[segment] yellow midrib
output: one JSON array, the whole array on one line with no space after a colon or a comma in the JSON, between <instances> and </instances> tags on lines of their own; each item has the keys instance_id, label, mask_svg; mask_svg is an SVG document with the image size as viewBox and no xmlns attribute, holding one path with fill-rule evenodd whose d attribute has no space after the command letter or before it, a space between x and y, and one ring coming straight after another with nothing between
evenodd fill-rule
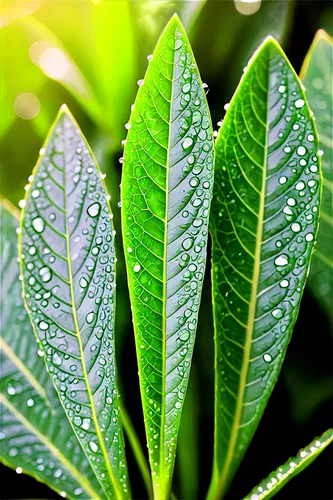
<instances>
[{"instance_id":1,"label":"yellow midrib","mask_svg":"<svg viewBox=\"0 0 333 500\"><path fill-rule=\"evenodd\" d=\"M269 126L268 119L269 105L268 101L269 97L269 69L268 72L267 100L266 119L266 134L263 172L262 181L262 187L260 193L260 203L258 217L258 223L256 235L256 245L254 257L254 266L253 271L251 295L245 341L242 367L240 375L240 379L236 409L226 459L218 480L214 498L219 499L223 489L225 480L229 472L231 463L233 458L238 435L238 431L241 417L248 370L249 361L251 352L253 331L253 325L255 317L256 307L256 301L260 271L260 263L261 247L263 231L263 221L265 205L265 193L267 162L267 150Z\"/></svg>"},{"instance_id":2,"label":"yellow midrib","mask_svg":"<svg viewBox=\"0 0 333 500\"><path fill-rule=\"evenodd\" d=\"M44 389L37 380L32 373L26 366L18 357L11 348L1 336L0 341L0 347L10 359L16 366L19 370L31 384L34 388L43 398L48 406L52 407L49 401L48 401L46 393Z\"/></svg>"},{"instance_id":3,"label":"yellow midrib","mask_svg":"<svg viewBox=\"0 0 333 500\"><path fill-rule=\"evenodd\" d=\"M59 449L54 446L52 442L25 418L22 414L18 412L14 405L3 395L1 395L1 401L19 421L43 443L51 452L65 467L77 481L91 497L91 499L100 500L100 498L86 478L81 474L79 470L75 468L67 458L63 455Z\"/></svg>"},{"instance_id":4,"label":"yellow midrib","mask_svg":"<svg viewBox=\"0 0 333 500\"><path fill-rule=\"evenodd\" d=\"M68 214L67 199L66 170L64 170L65 179L64 180L64 199L65 221L65 228L66 246L68 266L71 299L73 316L75 328L79 345L80 357L82 361L83 376L85 381L92 414L92 418L94 423L95 429L105 462L109 477L118 499L122 500L122 496L112 470L103 438L99 425L88 375L85 364L84 357L84 353L81 336L78 320L73 286L73 277L71 261L69 236L68 219L66 215ZM108 493L106 492L102 483L101 484L107 497L108 497ZM64 147L64 154L66 157L66 144ZM73 429L76 435L75 429L73 425Z\"/></svg>"}]
</instances>

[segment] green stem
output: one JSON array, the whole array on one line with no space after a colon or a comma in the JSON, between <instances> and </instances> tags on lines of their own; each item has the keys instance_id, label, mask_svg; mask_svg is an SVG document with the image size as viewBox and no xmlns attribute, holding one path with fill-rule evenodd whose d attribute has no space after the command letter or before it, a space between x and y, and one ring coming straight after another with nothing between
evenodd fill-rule
<instances>
[{"instance_id":1,"label":"green stem","mask_svg":"<svg viewBox=\"0 0 333 500\"><path fill-rule=\"evenodd\" d=\"M123 426L124 430L126 434L131 447L138 466L140 471L149 496L149 500L153 500L153 495L150 472L147 461L143 452L141 445L134 428L128 413L123 404L120 401L120 407L121 419Z\"/></svg>"}]
</instances>

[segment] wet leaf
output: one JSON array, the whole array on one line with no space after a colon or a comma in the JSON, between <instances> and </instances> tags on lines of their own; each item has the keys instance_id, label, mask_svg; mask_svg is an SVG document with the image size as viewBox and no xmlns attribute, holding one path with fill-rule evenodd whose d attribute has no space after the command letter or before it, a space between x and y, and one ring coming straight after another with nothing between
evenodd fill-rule
<instances>
[{"instance_id":1,"label":"wet leaf","mask_svg":"<svg viewBox=\"0 0 333 500\"><path fill-rule=\"evenodd\" d=\"M122 211L123 235L134 324L142 399L155 494L162 500L169 496L180 419L190 368L206 259L207 229L213 178L213 146L210 116L200 78L189 43L178 18L174 16L159 40L138 94L130 120L126 127L129 131L125 147L122 186Z\"/></svg>"},{"instance_id":2,"label":"wet leaf","mask_svg":"<svg viewBox=\"0 0 333 500\"><path fill-rule=\"evenodd\" d=\"M101 173L83 136L67 108L62 107L41 152L26 199L21 221L21 234L19 241L24 298L40 347L45 353L44 359L69 420L105 492L105 497L127 498L129 494L123 437L120 420L114 353L114 312L115 260L113 238L112 218Z\"/></svg>"},{"instance_id":3,"label":"wet leaf","mask_svg":"<svg viewBox=\"0 0 333 500\"><path fill-rule=\"evenodd\" d=\"M333 440L333 430L329 429L305 448L299 451L296 457L291 458L283 465L271 474L249 493L243 500L254 500L269 499L276 495L280 489L315 460L322 452Z\"/></svg>"},{"instance_id":4,"label":"wet leaf","mask_svg":"<svg viewBox=\"0 0 333 500\"><path fill-rule=\"evenodd\" d=\"M311 267L308 284L315 297L332 319L333 301L333 259L332 255L333 241L333 137L332 125L333 115L332 89L333 83L332 79L333 69L333 39L321 29L317 34L306 58L300 76L306 88L310 107L314 114L320 143L320 148L323 152L322 163L323 183L322 202L320 216L320 225L317 244Z\"/></svg>"},{"instance_id":5,"label":"wet leaf","mask_svg":"<svg viewBox=\"0 0 333 500\"><path fill-rule=\"evenodd\" d=\"M100 498L100 486L67 420L43 361L43 351L38 349L28 315L23 304L21 283L19 279L19 265L17 261L17 235L15 231L19 224L18 220L19 212L9 205L6 200L1 200L0 210L1 228L0 268L1 272L1 377L0 382L1 404L1 461L19 473L23 472L36 478L67 498L94 499Z\"/></svg>"},{"instance_id":6,"label":"wet leaf","mask_svg":"<svg viewBox=\"0 0 333 500\"><path fill-rule=\"evenodd\" d=\"M269 37L254 55L230 104L216 142L216 176L211 216L213 301L215 332L215 363L216 375L214 472L209 499L223 496L242 459L256 429L278 376L298 312L317 232L320 189L319 160L317 156L318 143L315 129L301 84L278 43Z\"/></svg>"}]
</instances>

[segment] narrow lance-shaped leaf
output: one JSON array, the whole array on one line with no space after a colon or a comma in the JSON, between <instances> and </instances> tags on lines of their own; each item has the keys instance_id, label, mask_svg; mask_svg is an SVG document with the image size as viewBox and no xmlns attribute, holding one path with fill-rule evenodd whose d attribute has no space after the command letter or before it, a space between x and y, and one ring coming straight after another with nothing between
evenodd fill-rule
<instances>
[{"instance_id":1,"label":"narrow lance-shaped leaf","mask_svg":"<svg viewBox=\"0 0 333 500\"><path fill-rule=\"evenodd\" d=\"M333 39L321 29L316 35L302 68L300 76L306 88L310 107L314 114L320 143L320 147L323 153L322 162L323 183L322 200L320 215L320 224L318 239L309 277L309 286L320 304L332 319L333 301L333 257L332 253L333 245L333 131L332 127L333 117L333 95L332 91L333 85Z\"/></svg>"},{"instance_id":2,"label":"narrow lance-shaped leaf","mask_svg":"<svg viewBox=\"0 0 333 500\"><path fill-rule=\"evenodd\" d=\"M122 188L122 212L123 234L133 315L142 398L149 452L156 498L168 499L174 462L180 418L189 374L206 259L207 229L213 179L213 147L211 122L203 88L189 42L176 15L168 24L158 43L141 87L128 126L129 130L125 148Z\"/></svg>"},{"instance_id":3,"label":"narrow lance-shaped leaf","mask_svg":"<svg viewBox=\"0 0 333 500\"><path fill-rule=\"evenodd\" d=\"M1 376L0 383L1 405L1 461L19 473L23 471L48 485L63 496L68 498L97 499L101 497L100 486L90 465L67 420L42 358L44 351L38 349L27 312L24 307L21 284L19 280L19 265L17 261L17 236L15 231L18 226L19 212L5 200L1 200L0 208L1 228L0 262L1 280Z\"/></svg>"},{"instance_id":4,"label":"narrow lance-shaped leaf","mask_svg":"<svg viewBox=\"0 0 333 500\"><path fill-rule=\"evenodd\" d=\"M70 422L104 490L106 499L112 496L121 499L129 496L123 438L120 420L114 356L114 299L115 261L111 215L101 174L89 148L76 123L64 106L60 112L43 148L28 191L21 221L20 250L24 297L48 369Z\"/></svg>"},{"instance_id":5,"label":"narrow lance-shaped leaf","mask_svg":"<svg viewBox=\"0 0 333 500\"><path fill-rule=\"evenodd\" d=\"M243 500L259 500L272 498L287 483L314 461L333 440L333 430L329 429L319 437L312 442L305 448L299 451L296 457L291 458L287 462L272 473L248 494Z\"/></svg>"},{"instance_id":6,"label":"narrow lance-shaped leaf","mask_svg":"<svg viewBox=\"0 0 333 500\"><path fill-rule=\"evenodd\" d=\"M253 436L278 376L297 315L317 232L320 182L316 132L300 81L278 44L271 37L266 40L253 57L230 104L216 142L216 177L211 219L216 383L215 406L215 445L213 478L209 498L219 498L223 496Z\"/></svg>"}]
</instances>

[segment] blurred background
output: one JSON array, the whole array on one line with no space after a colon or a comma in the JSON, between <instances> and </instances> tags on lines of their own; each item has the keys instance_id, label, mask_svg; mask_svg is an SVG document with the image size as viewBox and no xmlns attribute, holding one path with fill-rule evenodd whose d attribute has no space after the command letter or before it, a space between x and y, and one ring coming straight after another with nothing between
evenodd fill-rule
<instances>
[{"instance_id":1,"label":"blurred background","mask_svg":"<svg viewBox=\"0 0 333 500\"><path fill-rule=\"evenodd\" d=\"M224 104L229 101L252 53L269 33L282 44L294 68L298 73L317 29L324 28L331 36L333 29L333 4L329 1L283 0L240 1L226 0L170 1L134 0L2 0L0 11L1 74L0 81L0 192L16 205L23 196L25 185L38 157L38 152L61 104L65 102L74 114L89 142L107 178L118 238L116 345L123 398L145 449L143 422L138 385L134 343L120 232L119 188L121 173L122 140L125 136L125 127L137 89L136 81L142 78L159 35L173 13L178 13L189 35L203 80L209 86L208 98L214 125L224 116ZM261 479L332 424L332 311L323 310L319 301L306 289L300 313L279 379L257 432L225 500L240 500ZM210 481L213 444L213 331L211 314L210 271L208 264L191 378L181 428L174 484L175 497L183 499L203 499ZM278 500L332 500L331 473L332 453L329 448L307 469L276 495ZM19 476L9 469L1 467L1 499L36 498L60 498L45 486L26 476ZM133 498L146 499L145 491L129 447L127 446Z\"/></svg>"}]
</instances>

